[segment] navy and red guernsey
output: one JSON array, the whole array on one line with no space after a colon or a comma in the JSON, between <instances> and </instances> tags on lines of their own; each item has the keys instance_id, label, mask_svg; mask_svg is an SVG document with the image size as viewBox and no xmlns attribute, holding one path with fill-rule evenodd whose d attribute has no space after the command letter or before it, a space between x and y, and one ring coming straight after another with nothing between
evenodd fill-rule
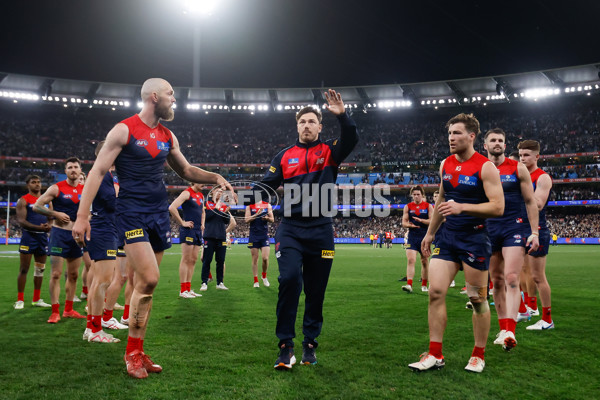
<instances>
[{"instance_id":1,"label":"navy and red guernsey","mask_svg":"<svg viewBox=\"0 0 600 400\"><path fill-rule=\"evenodd\" d=\"M253 204L249 206L252 217L258 213L260 213L262 216L250 222L250 229L249 238L268 238L268 221L261 219L268 214L268 203L264 201L258 202L260 203Z\"/></svg>"},{"instance_id":2,"label":"navy and red guernsey","mask_svg":"<svg viewBox=\"0 0 600 400\"><path fill-rule=\"evenodd\" d=\"M512 223L516 222L521 223L523 222L524 200L522 196L518 171L518 166L519 162L506 157L503 163L496 168L499 172L504 195L505 203L504 214L500 217L487 219L488 224L501 224L509 222Z\"/></svg>"},{"instance_id":3,"label":"navy and red guernsey","mask_svg":"<svg viewBox=\"0 0 600 400\"><path fill-rule=\"evenodd\" d=\"M168 196L163 180L163 167L173 143L171 131L159 123L155 129L147 126L137 114L122 121L129 129L127 143L122 149L115 161L116 172L119 178L120 188L116 208L116 214L167 212L168 208Z\"/></svg>"},{"instance_id":4,"label":"navy and red guernsey","mask_svg":"<svg viewBox=\"0 0 600 400\"><path fill-rule=\"evenodd\" d=\"M548 198L545 203L543 208L539 212L539 229L543 229L547 228L546 213L546 209L548 202ZM549 175L541 169L537 168L536 170L531 173L531 177L534 189L535 192L537 185L538 179L543 175Z\"/></svg>"},{"instance_id":5,"label":"navy and red guernsey","mask_svg":"<svg viewBox=\"0 0 600 400\"><path fill-rule=\"evenodd\" d=\"M284 197L281 206L283 217L282 222L303 227L315 226L333 223L328 211L335 210L334 199L334 190L339 166L352 151L358 142L359 138L355 122L345 113L337 116L341 129L341 136L336 139L331 139L324 142L319 139L307 144L296 141L295 145L282 150L272 161L269 169L261 182L268 186L274 191L283 183ZM263 193L262 200L268 198L267 190L255 187L255 193ZM332 190L322 190L327 183ZM292 197L286 198L286 193Z\"/></svg>"},{"instance_id":6,"label":"navy and red guernsey","mask_svg":"<svg viewBox=\"0 0 600 400\"><path fill-rule=\"evenodd\" d=\"M46 216L33 211L33 207L35 203L39 197L34 196L29 193L21 197L26 203L26 221L27 221L35 225L41 225L49 222ZM29 231L35 233L40 233L37 231Z\"/></svg>"},{"instance_id":7,"label":"navy and red guernsey","mask_svg":"<svg viewBox=\"0 0 600 400\"><path fill-rule=\"evenodd\" d=\"M184 219L186 221L192 221L194 224L194 228L200 229L202 221L202 214L204 211L204 197L202 193L194 191L191 187L186 189L190 194L190 198L184 202L183 201L182 207Z\"/></svg>"},{"instance_id":8,"label":"navy and red guernsey","mask_svg":"<svg viewBox=\"0 0 600 400\"><path fill-rule=\"evenodd\" d=\"M446 202L451 200L461 203L478 204L488 202L483 186L483 182L481 178L481 171L484 164L489 161L486 157L476 152L466 162L459 162L454 154L450 156L444 161L442 172L442 181ZM485 219L480 218L464 214L447 216L444 225L444 229L455 231L472 232L481 230L485 228Z\"/></svg>"},{"instance_id":9,"label":"navy and red guernsey","mask_svg":"<svg viewBox=\"0 0 600 400\"><path fill-rule=\"evenodd\" d=\"M92 207L91 211L92 217L92 221L99 222L104 220L108 220L114 224L115 222L115 214L116 198L115 181L112 174L109 170L103 178L100 185L97 193L92 203Z\"/></svg>"},{"instance_id":10,"label":"navy and red guernsey","mask_svg":"<svg viewBox=\"0 0 600 400\"><path fill-rule=\"evenodd\" d=\"M227 211L227 205L221 205L217 209L215 202L208 200L206 204L205 228L203 236L206 239L214 239L223 241L226 241L226 228L230 221L230 217Z\"/></svg>"},{"instance_id":11,"label":"navy and red guernsey","mask_svg":"<svg viewBox=\"0 0 600 400\"><path fill-rule=\"evenodd\" d=\"M418 204L414 202L411 202L407 204L409 215L408 217L410 222L417 226L417 228L409 228L409 233L423 236L427 233L428 225L417 221L413 218L415 217L426 220L430 219L429 210L429 203L424 201L423 201Z\"/></svg>"},{"instance_id":12,"label":"navy and red guernsey","mask_svg":"<svg viewBox=\"0 0 600 400\"><path fill-rule=\"evenodd\" d=\"M78 206L83 189L83 185L79 184L72 186L65 180L64 180L57 183L56 184L59 190L58 196L52 200L53 208L54 211L61 212L67 214L72 222L76 221Z\"/></svg>"}]
</instances>

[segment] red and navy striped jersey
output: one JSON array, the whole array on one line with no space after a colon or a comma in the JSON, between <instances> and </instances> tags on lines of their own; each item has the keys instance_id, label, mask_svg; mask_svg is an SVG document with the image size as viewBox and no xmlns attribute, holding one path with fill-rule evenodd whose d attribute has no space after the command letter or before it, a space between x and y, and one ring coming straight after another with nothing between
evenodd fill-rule
<instances>
[{"instance_id":1,"label":"red and navy striped jersey","mask_svg":"<svg viewBox=\"0 0 600 400\"><path fill-rule=\"evenodd\" d=\"M546 211L549 195L544 206L539 212L539 227L540 229L545 228L547 228ZM537 168L536 170L531 173L531 177L534 189L534 191L536 190L537 186L538 179L543 175L549 175L541 169Z\"/></svg>"},{"instance_id":2,"label":"red and navy striped jersey","mask_svg":"<svg viewBox=\"0 0 600 400\"><path fill-rule=\"evenodd\" d=\"M27 221L35 225L41 225L49 222L46 216L33 211L33 207L35 203L39 197L34 196L29 193L21 197L26 204L26 221Z\"/></svg>"},{"instance_id":3,"label":"red and navy striped jersey","mask_svg":"<svg viewBox=\"0 0 600 400\"><path fill-rule=\"evenodd\" d=\"M172 135L169 129L160 124L155 128L148 127L137 114L122 121L129 129L127 143L122 149L115 161L116 170L120 186L116 209L117 214L138 213L154 213L168 210L167 192L163 180L163 171L165 162L173 143Z\"/></svg>"},{"instance_id":4,"label":"red and navy striped jersey","mask_svg":"<svg viewBox=\"0 0 600 400\"><path fill-rule=\"evenodd\" d=\"M442 172L442 181L446 202L451 200L461 203L478 204L488 202L483 186L483 182L481 178L481 171L484 164L489 161L485 156L475 152L471 158L464 162L459 162L454 154L450 156L444 161ZM472 216L465 214L447 216L444 225L445 229L467 231L477 231L485 228L485 219Z\"/></svg>"},{"instance_id":5,"label":"red and navy striped jersey","mask_svg":"<svg viewBox=\"0 0 600 400\"><path fill-rule=\"evenodd\" d=\"M188 191L190 195L189 199L182 203L182 207L184 219L186 221L192 221L194 224L194 228L200 229L202 221L202 214L204 211L204 197L202 193L195 191L190 187L185 190Z\"/></svg>"},{"instance_id":6,"label":"red and navy striped jersey","mask_svg":"<svg viewBox=\"0 0 600 400\"><path fill-rule=\"evenodd\" d=\"M114 223L115 217L116 195L115 184L115 180L111 172L109 170L103 178L97 193L92 203L92 208L91 212L92 216L92 221L99 222L99 221L108 220Z\"/></svg>"},{"instance_id":7,"label":"red and navy striped jersey","mask_svg":"<svg viewBox=\"0 0 600 400\"><path fill-rule=\"evenodd\" d=\"M61 212L67 214L72 222L76 220L79 203L82 191L83 191L83 185L79 184L72 186L65 180L56 183L59 190L58 196L52 200L53 208L54 211Z\"/></svg>"},{"instance_id":8,"label":"red and navy striped jersey","mask_svg":"<svg viewBox=\"0 0 600 400\"><path fill-rule=\"evenodd\" d=\"M505 204L504 213L502 217L490 218L486 221L490 224L502 224L508 222L523 222L524 200L522 196L520 182L518 172L518 162L507 157L502 164L497 167L500 177L504 194Z\"/></svg>"},{"instance_id":9,"label":"red and navy striped jersey","mask_svg":"<svg viewBox=\"0 0 600 400\"><path fill-rule=\"evenodd\" d=\"M422 223L415 220L414 217L426 220L430 219L431 217L429 214L429 203L423 201L418 204L414 202L411 202L407 204L409 215L409 221L414 224L418 226L418 228L409 228L410 233L416 233L425 235L427 231L428 225Z\"/></svg>"},{"instance_id":10,"label":"red and navy striped jersey","mask_svg":"<svg viewBox=\"0 0 600 400\"><path fill-rule=\"evenodd\" d=\"M268 222L260 217L250 222L250 228L249 237L257 240L260 238L268 238ZM250 211L252 216L258 213L265 217L268 213L268 203L264 201L254 204L250 205Z\"/></svg>"}]
</instances>

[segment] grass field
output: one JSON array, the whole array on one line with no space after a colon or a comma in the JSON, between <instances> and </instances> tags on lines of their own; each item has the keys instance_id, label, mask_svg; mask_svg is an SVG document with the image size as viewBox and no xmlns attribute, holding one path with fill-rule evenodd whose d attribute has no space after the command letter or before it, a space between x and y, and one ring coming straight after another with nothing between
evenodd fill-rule
<instances>
[{"instance_id":1,"label":"grass field","mask_svg":"<svg viewBox=\"0 0 600 400\"><path fill-rule=\"evenodd\" d=\"M525 331L525 322L517 326L518 347L508 354L492 343L498 327L494 309L484 373L477 375L463 371L472 350L471 311L465 310L466 296L458 294L464 279L459 275L447 298L449 321L444 340L445 370L413 374L406 366L428 347L427 296L420 292L410 295L403 292L398 278L405 275L405 256L401 245L390 249L373 249L364 245L338 245L325 303L323 333L319 339L318 364L314 366L296 366L290 371L275 371L272 366L278 354L274 332L277 291L277 264L272 254L270 276L272 287L253 289L248 250L240 244L228 252L225 282L230 291L216 291L212 282L202 298L186 300L178 298L178 268L180 247L176 245L165 255L145 344L146 352L165 368L163 373L138 382L127 376L123 360L127 331L116 332L123 342L112 345L91 344L80 339L86 324L83 320L64 320L55 325L46 324L49 310L30 307L33 268L27 281L25 310L15 311L18 256L15 246L0 246L0 399L190 399L195 398L218 399L376 399L380 398L495 399L585 399L600 397L598 356L600 281L600 246L552 246L548 262L548 276L553 292L553 313L556 329L542 332ZM42 297L49 301L48 282L45 278ZM199 289L199 269L192 287ZM299 324L297 346L300 350L301 328ZM75 308L83 313L81 302Z\"/></svg>"}]
</instances>

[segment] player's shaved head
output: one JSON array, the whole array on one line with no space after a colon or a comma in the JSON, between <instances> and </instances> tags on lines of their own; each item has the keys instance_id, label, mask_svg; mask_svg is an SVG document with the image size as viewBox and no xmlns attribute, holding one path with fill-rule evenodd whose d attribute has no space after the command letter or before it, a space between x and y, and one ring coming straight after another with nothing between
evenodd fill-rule
<instances>
[{"instance_id":1,"label":"player's shaved head","mask_svg":"<svg viewBox=\"0 0 600 400\"><path fill-rule=\"evenodd\" d=\"M143 102L147 101L153 93L159 93L163 90L169 89L171 85L167 81L161 78L151 78L146 80L143 85L141 91L141 97Z\"/></svg>"}]
</instances>

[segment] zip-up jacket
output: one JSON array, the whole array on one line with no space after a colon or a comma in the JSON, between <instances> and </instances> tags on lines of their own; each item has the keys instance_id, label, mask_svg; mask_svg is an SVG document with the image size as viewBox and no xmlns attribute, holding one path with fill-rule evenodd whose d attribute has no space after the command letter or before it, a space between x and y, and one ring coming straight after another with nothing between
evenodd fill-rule
<instances>
[{"instance_id":1,"label":"zip-up jacket","mask_svg":"<svg viewBox=\"0 0 600 400\"><path fill-rule=\"evenodd\" d=\"M324 142L319 139L307 144L296 141L295 145L288 147L276 155L263 179L262 183L273 190L268 194L267 188L255 186L254 191L255 195L261 193L263 201L269 201L268 196L273 194L278 187L283 184L284 193L280 210L283 216L282 223L287 223L298 226L307 227L332 223L331 212L336 213L334 191L339 166L355 147L359 139L356 123L346 113L337 116L341 129L341 136L336 139L331 139Z\"/></svg>"}]
</instances>

